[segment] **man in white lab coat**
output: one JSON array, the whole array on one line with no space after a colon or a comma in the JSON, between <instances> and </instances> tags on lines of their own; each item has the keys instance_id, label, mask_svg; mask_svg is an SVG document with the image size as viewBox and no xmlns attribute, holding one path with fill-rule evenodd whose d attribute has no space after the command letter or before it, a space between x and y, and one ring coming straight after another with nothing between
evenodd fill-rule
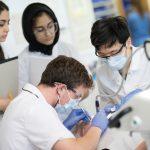
<instances>
[{"instance_id":1,"label":"man in white lab coat","mask_svg":"<svg viewBox=\"0 0 150 150\"><path fill-rule=\"evenodd\" d=\"M99 92L102 97L101 97L103 105L107 103L118 103L120 99L124 97L134 90L137 89L146 89L150 84L150 80L149 76L150 72L150 64L146 57L145 53L143 48L140 48L132 57L132 59L129 59L131 55L135 52L137 48L134 47L131 42L130 34L127 23L126 19L124 17L118 16L119 17L114 17L98 20L94 23L92 28L91 35L91 42L92 44L95 48L95 53L99 58L97 67L96 72L99 91ZM123 83L121 89L118 94L114 97L109 97L105 95L114 95L118 90L120 86L122 81L123 81ZM137 145L138 143L134 144Z\"/></svg>"},{"instance_id":2,"label":"man in white lab coat","mask_svg":"<svg viewBox=\"0 0 150 150\"><path fill-rule=\"evenodd\" d=\"M99 142L100 135L105 131L108 125L107 113L109 113L111 107L106 107L98 112L91 121L90 127L87 133L83 137L79 138L75 138L70 130L77 124L82 121L86 121L87 113L82 109L74 106L77 106L81 99L88 95L89 90L92 86L93 82L88 72L82 64L74 59L70 57L64 56L59 56L48 64L44 72L43 72L41 80L38 86L36 87L30 84L26 84L21 93L10 103L5 112L1 123L0 130L1 135L0 142L0 150L51 150L49 149L58 150L76 150L83 149L87 150L96 149ZM70 107L74 108L68 117L64 121L62 124L55 109L58 104L60 109L67 109Z\"/></svg>"},{"instance_id":3,"label":"man in white lab coat","mask_svg":"<svg viewBox=\"0 0 150 150\"><path fill-rule=\"evenodd\" d=\"M143 90L147 88L150 84L150 80L149 76L150 72L150 64L146 57L145 53L143 48L139 49L133 56L131 60L126 64L127 61L131 54L135 52L137 48L132 45L131 42L130 34L128 28L126 20L122 17L114 17L112 18L104 19L96 21L93 26L92 28L91 37L91 41L96 50L96 54L99 58L99 59L96 72L99 89L99 92L104 95L111 94L111 95L115 93L119 88L123 79L123 74L125 74L125 78L123 84L123 85L119 93L119 99L123 96L125 96L130 92L138 88ZM116 100L114 99L110 99L115 102ZM105 98L103 97L103 99L107 99Z\"/></svg>"}]
</instances>

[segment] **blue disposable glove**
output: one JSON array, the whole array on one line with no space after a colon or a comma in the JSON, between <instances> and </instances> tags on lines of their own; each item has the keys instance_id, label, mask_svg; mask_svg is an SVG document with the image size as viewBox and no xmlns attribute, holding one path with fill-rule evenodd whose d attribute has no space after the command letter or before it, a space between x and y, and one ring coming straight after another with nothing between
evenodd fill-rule
<instances>
[{"instance_id":1,"label":"blue disposable glove","mask_svg":"<svg viewBox=\"0 0 150 150\"><path fill-rule=\"evenodd\" d=\"M125 96L121 98L121 100L116 104L115 105L116 111L120 109L124 104L130 100L133 96L142 91L141 89L136 89L134 90Z\"/></svg>"},{"instance_id":2,"label":"blue disposable glove","mask_svg":"<svg viewBox=\"0 0 150 150\"><path fill-rule=\"evenodd\" d=\"M66 119L65 119L63 123L66 128L70 130L80 121L84 119L86 116L86 115L83 111L82 109L73 109Z\"/></svg>"},{"instance_id":3,"label":"blue disposable glove","mask_svg":"<svg viewBox=\"0 0 150 150\"><path fill-rule=\"evenodd\" d=\"M82 109L84 111L85 115L85 117L81 120L85 123L89 123L91 121L91 117L87 111Z\"/></svg>"},{"instance_id":4,"label":"blue disposable glove","mask_svg":"<svg viewBox=\"0 0 150 150\"><path fill-rule=\"evenodd\" d=\"M101 108L97 114L96 114L92 120L91 126L93 126L97 127L101 129L102 133L104 133L104 132L108 126L109 120L108 122L107 115L111 112L111 108L115 105L110 104L106 105L102 110Z\"/></svg>"}]
</instances>

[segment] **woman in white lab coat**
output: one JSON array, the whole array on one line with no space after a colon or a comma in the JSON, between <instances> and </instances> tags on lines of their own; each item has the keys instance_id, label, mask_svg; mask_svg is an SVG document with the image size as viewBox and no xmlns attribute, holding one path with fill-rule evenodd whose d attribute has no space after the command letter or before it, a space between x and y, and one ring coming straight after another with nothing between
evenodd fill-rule
<instances>
[{"instance_id":1,"label":"woman in white lab coat","mask_svg":"<svg viewBox=\"0 0 150 150\"><path fill-rule=\"evenodd\" d=\"M143 48L138 51L133 55L132 59L127 63L127 59L135 52L136 48L132 46L131 41L130 35L126 19L123 17L117 16L119 17L113 17L99 20L94 23L92 28L91 35L91 42L95 48L95 52L99 59L96 72L99 91L101 98L101 104L106 106L106 103L116 103L120 104L120 99L121 99L136 89L146 89L150 84L150 80L149 76L150 72L150 64L145 55ZM120 140L114 138L115 136L117 137L118 132L115 131L115 134L109 132L109 134L113 134L113 140L111 139L109 144L117 142L121 144L121 142L118 142L119 140L125 143L128 146L134 149L139 148L145 145L145 144L140 136L137 139L137 135L135 138L130 137L126 138L126 142L120 135ZM103 95L114 95L119 88L121 83L123 79L123 85L120 91L116 97L107 97ZM114 149L119 149L119 145ZM122 78L125 73L125 79ZM124 135L123 131L121 134Z\"/></svg>"},{"instance_id":2,"label":"woman in white lab coat","mask_svg":"<svg viewBox=\"0 0 150 150\"><path fill-rule=\"evenodd\" d=\"M32 82L30 80L30 70L29 72L30 66L30 61L32 57L37 56L40 58L49 58L50 61L59 55L64 55L68 56L75 57L75 52L73 53L72 47L67 44L60 42L59 39L60 30L58 21L54 13L47 5L40 3L33 3L26 7L26 8L23 13L22 20L22 24L23 32L24 36L29 44L29 45L19 56L19 92L23 86L28 82Z\"/></svg>"},{"instance_id":3,"label":"woman in white lab coat","mask_svg":"<svg viewBox=\"0 0 150 150\"><path fill-rule=\"evenodd\" d=\"M10 21L9 16L9 10L8 6L1 1L0 2L0 61L2 61L7 58L7 55L3 49L1 45L1 42L5 42L7 36L9 31L9 19ZM4 111L9 103L10 101L9 97L7 100L6 98L4 99L0 97L0 110Z\"/></svg>"}]
</instances>

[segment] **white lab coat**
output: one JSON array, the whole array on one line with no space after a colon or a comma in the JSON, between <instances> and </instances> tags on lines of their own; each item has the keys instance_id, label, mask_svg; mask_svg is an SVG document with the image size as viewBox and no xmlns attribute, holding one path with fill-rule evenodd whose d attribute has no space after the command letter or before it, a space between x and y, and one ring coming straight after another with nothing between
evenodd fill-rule
<instances>
[{"instance_id":1,"label":"white lab coat","mask_svg":"<svg viewBox=\"0 0 150 150\"><path fill-rule=\"evenodd\" d=\"M150 76L149 78L150 72L150 63L146 57L143 47L140 50L136 52L132 59L129 69L126 79L123 84L123 86L120 92L119 93L119 97L127 95L128 93L137 88L144 89L146 89L150 84ZM110 68L105 62L102 62L99 58L98 66L97 64L96 74L98 85L99 92L105 94L113 94L118 90L120 85L121 85L122 79L122 77L119 71L115 71ZM134 52L136 48L134 46L133 48L133 52ZM104 100L106 100L106 98L102 98ZM107 98L109 101L110 99Z\"/></svg>"},{"instance_id":2,"label":"white lab coat","mask_svg":"<svg viewBox=\"0 0 150 150\"><path fill-rule=\"evenodd\" d=\"M100 107L104 107L107 103L112 103L112 102L116 103L116 101L120 100L119 98L126 95L133 90L137 88L144 89L146 89L150 84L150 76L149 78L150 72L150 63L147 59L143 48L140 49L140 50L136 52L132 59L128 73L126 79L123 84L123 86L117 98L119 99L114 99L101 97ZM115 71L110 68L105 62L102 62L99 58L98 64L96 70L96 75L98 87L99 95L100 93L107 94L113 94L118 90L120 85L122 81L122 77L119 72L120 71ZM123 147L126 149L135 149L143 140L143 138L139 135L141 134L137 134L133 137L130 137L128 131L124 131L120 130L119 131L110 129L111 130L106 131L105 140L102 140L101 141L100 145L106 148L115 149L120 148L118 147ZM136 49L135 46L134 48L133 46L133 53ZM109 134L112 134L111 138L110 138ZM126 135L126 138L122 138L125 137Z\"/></svg>"},{"instance_id":3,"label":"white lab coat","mask_svg":"<svg viewBox=\"0 0 150 150\"><path fill-rule=\"evenodd\" d=\"M22 86L23 88L26 83L30 83L30 74L29 70L30 66L30 59L34 56L36 56L44 58L44 57L47 58L49 57L50 61L51 60L55 58L59 55L64 55L76 58L77 60L78 54L77 56L77 51L73 51L75 50L71 47L71 45L60 42L59 42L54 46L53 50L53 54L51 56L45 55L40 52L29 52L28 47L19 55L19 90L20 92L22 88Z\"/></svg>"},{"instance_id":4,"label":"white lab coat","mask_svg":"<svg viewBox=\"0 0 150 150\"><path fill-rule=\"evenodd\" d=\"M1 124L0 128L0 132L2 136L0 139L0 150L40 150L50 150L58 140L60 140L68 138L74 138L74 135L63 125L59 119L57 114L54 108L49 104L47 102L42 94L39 90L39 89L34 86L30 84L26 84L24 88L27 91L22 91L9 105L7 109L4 114Z\"/></svg>"}]
</instances>

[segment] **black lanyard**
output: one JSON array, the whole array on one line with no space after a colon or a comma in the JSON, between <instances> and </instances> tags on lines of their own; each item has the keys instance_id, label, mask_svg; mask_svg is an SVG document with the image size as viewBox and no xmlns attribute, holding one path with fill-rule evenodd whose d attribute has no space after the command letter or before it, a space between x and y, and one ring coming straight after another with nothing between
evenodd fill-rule
<instances>
[{"instance_id":1,"label":"black lanyard","mask_svg":"<svg viewBox=\"0 0 150 150\"><path fill-rule=\"evenodd\" d=\"M32 94L38 98L39 98L39 96L30 91L23 88L22 89L22 90L28 92Z\"/></svg>"}]
</instances>

